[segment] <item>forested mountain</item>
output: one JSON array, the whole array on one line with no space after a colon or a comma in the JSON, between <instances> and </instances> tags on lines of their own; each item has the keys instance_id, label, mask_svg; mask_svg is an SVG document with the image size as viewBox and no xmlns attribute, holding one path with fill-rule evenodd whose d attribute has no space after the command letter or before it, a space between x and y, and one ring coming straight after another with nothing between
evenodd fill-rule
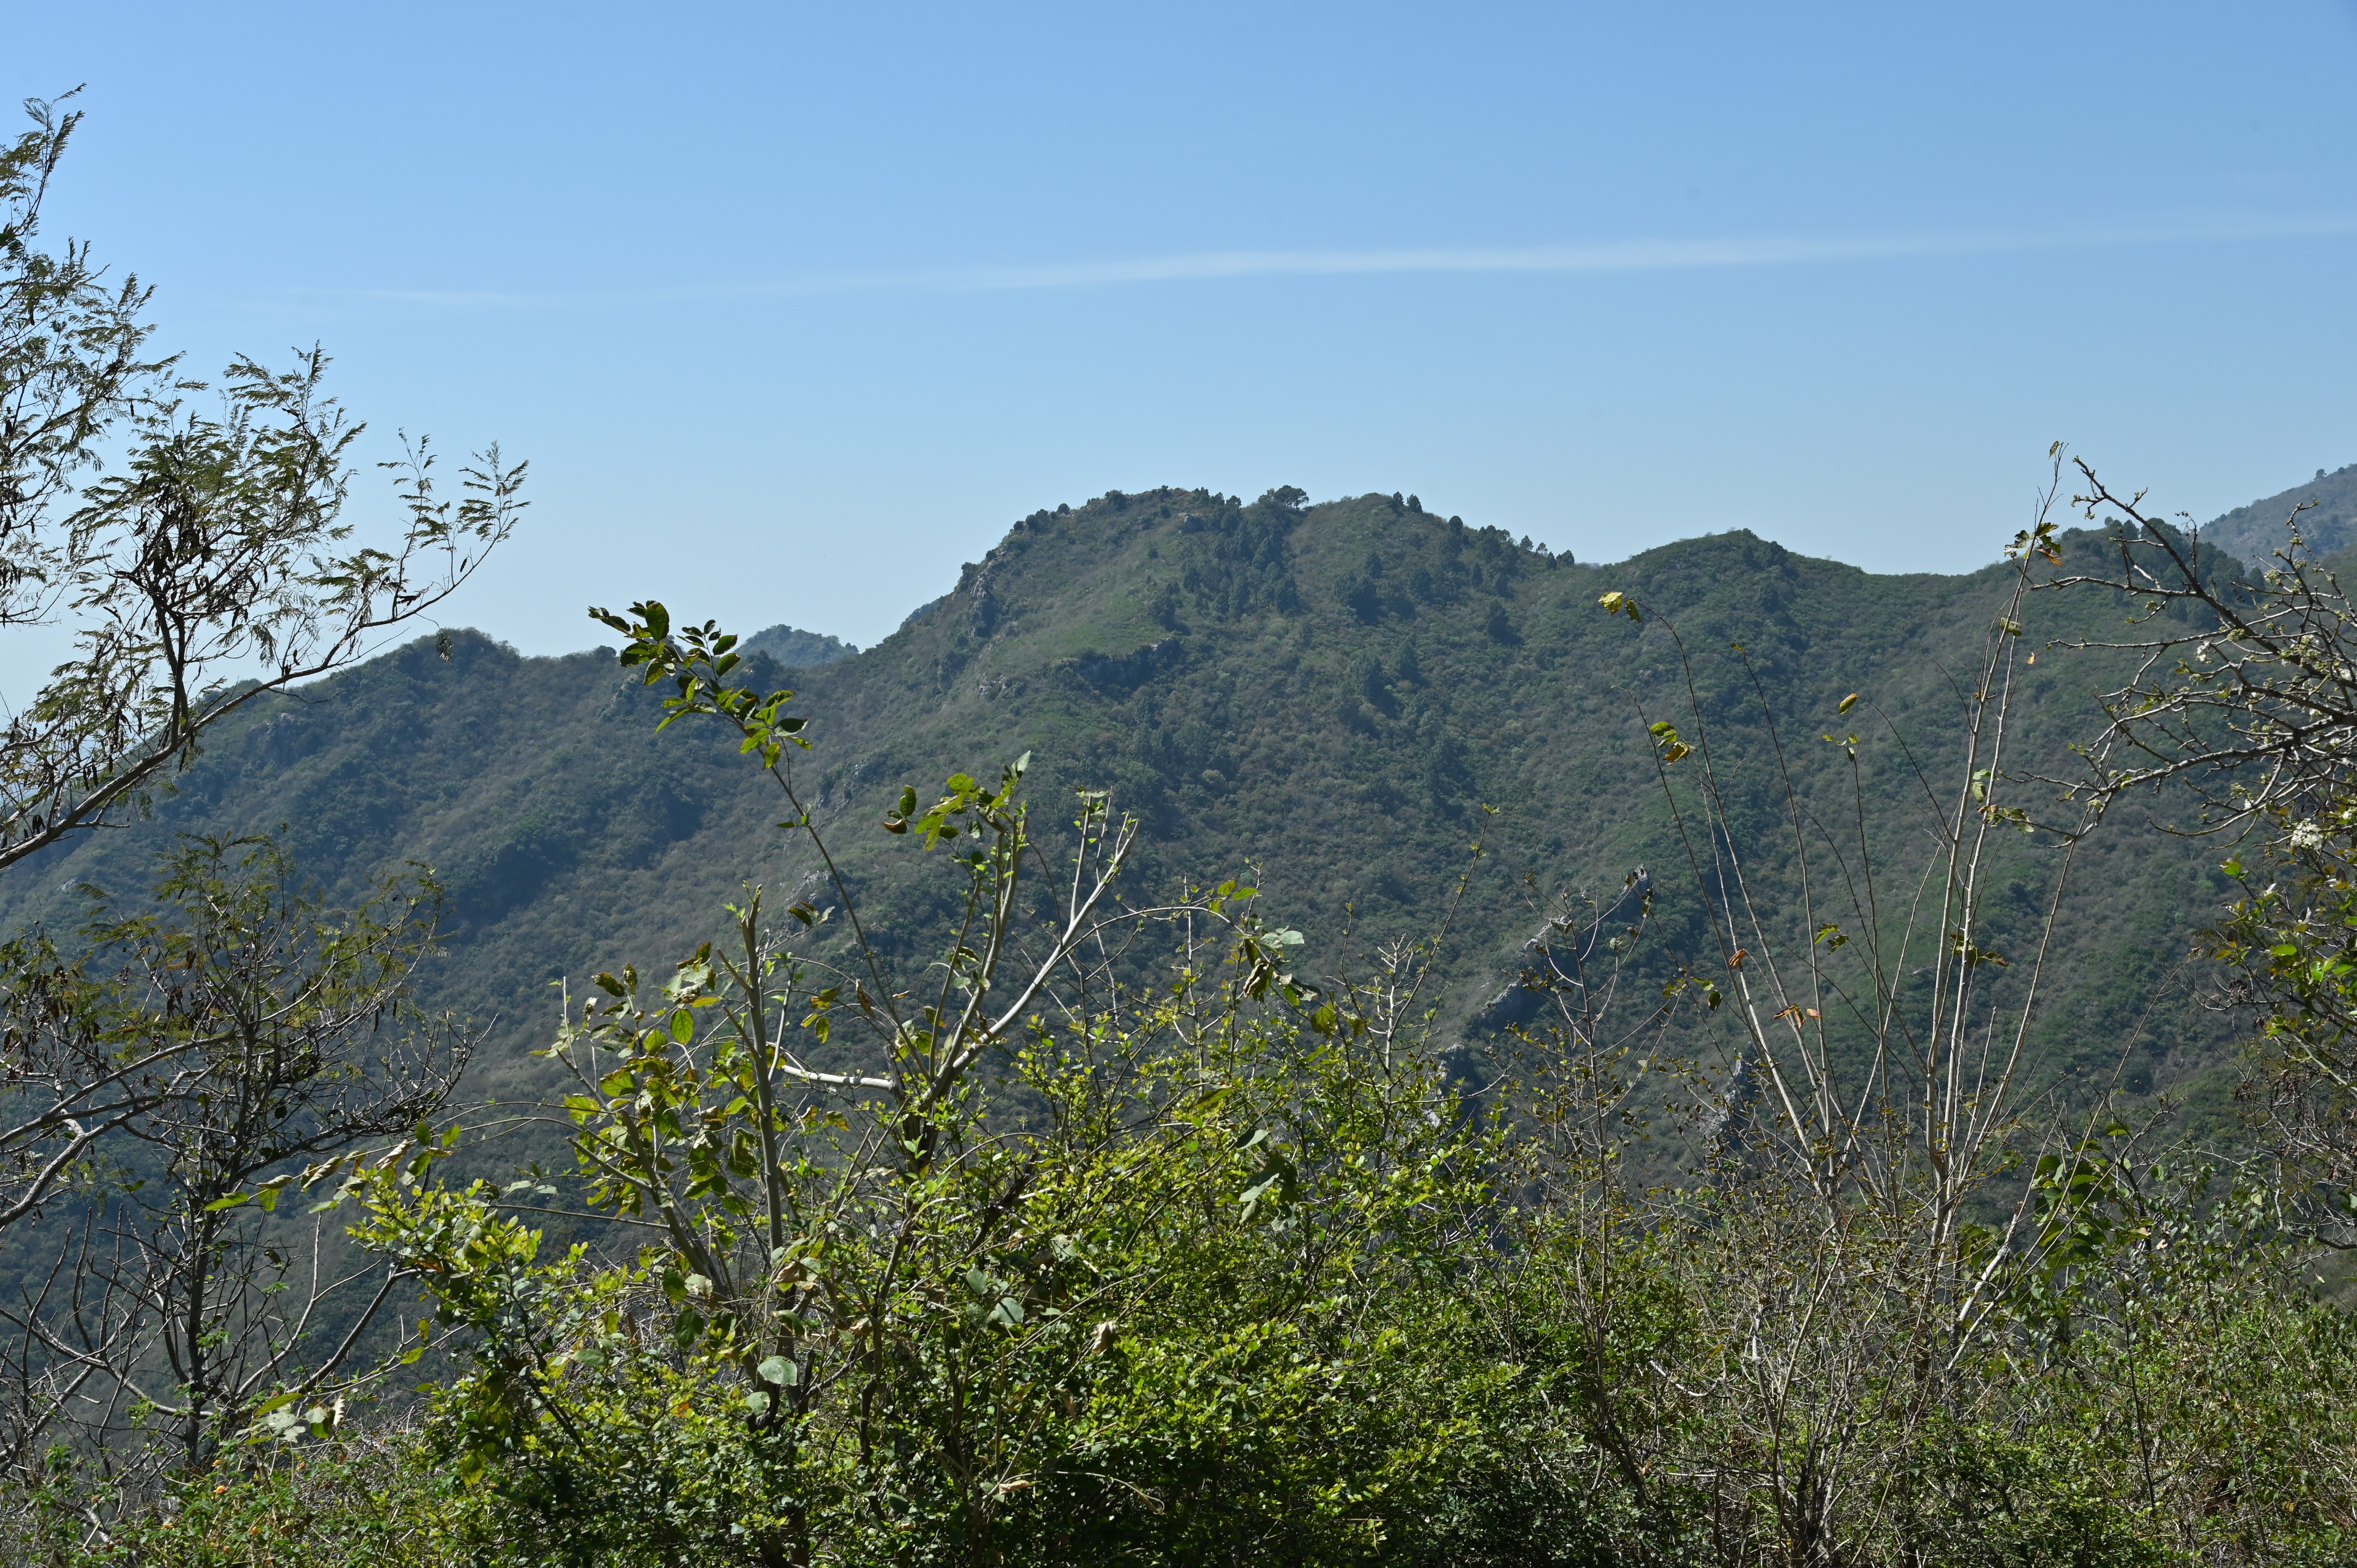
<instances>
[{"instance_id":1,"label":"forested mountain","mask_svg":"<svg viewBox=\"0 0 2357 1568\"><path fill-rule=\"evenodd\" d=\"M1795 928L1803 918L1773 743L1780 738L1805 808L1823 818L1855 815L1839 736L1860 733L1865 814L1902 843L1925 775L1946 790L1963 680L2000 607L2009 571L1877 576L1738 532L1684 541L1611 565L1577 564L1398 498L1372 494L1316 506L1165 489L1033 513L897 633L865 652L780 627L749 643L787 664L813 746L795 765L851 876L901 918L880 922L909 958L927 948L932 894L915 851L877 826L905 783L925 789L956 768L985 776L1026 751L1040 822L1060 824L1073 788L1103 788L1146 825L1132 895L1256 870L1280 917L1307 932L1309 972L1441 921L1461 872L1473 874L1448 950L1451 1025L1473 1011L1560 890L1609 892L1637 865L1653 870L1660 938L1649 974L1718 959L1655 773L1654 720L1693 728L1680 643L1722 781L1757 823L1750 874L1765 903ZM228 724L147 821L88 839L8 882L5 918L70 922L82 884L134 891L169 834L286 832L303 866L341 894L391 862L425 861L447 886L447 945L425 999L495 1026L476 1087L504 1100L538 1093L559 981L679 957L715 931L743 883L824 900L814 861L775 826L780 803L719 731L686 722L657 736L658 701L607 650L535 660L472 632L414 644ZM2145 1091L2217 1066L2222 1036L2178 973L2190 932L2223 897L2216 848L2118 822L2093 839L2076 868L2041 1035L2050 1069ZM2028 671L2007 766L2065 773L2115 659L2048 648ZM2030 599L2031 643L2119 628L2121 607L2100 595L2046 593ZM1994 918L2026 934L2042 908L2049 857L2010 849ZM617 583L613 597L664 596L677 618L698 617L694 583ZM1620 590L1651 612L1638 627L1600 612L1598 596Z\"/></svg>"}]
</instances>

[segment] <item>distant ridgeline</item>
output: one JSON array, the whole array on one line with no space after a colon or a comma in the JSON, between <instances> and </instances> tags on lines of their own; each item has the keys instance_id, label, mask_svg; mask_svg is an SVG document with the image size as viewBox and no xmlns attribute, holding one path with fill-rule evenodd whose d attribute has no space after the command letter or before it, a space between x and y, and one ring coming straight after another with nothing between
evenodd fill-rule
<instances>
[{"instance_id":1,"label":"distant ridgeline","mask_svg":"<svg viewBox=\"0 0 2357 1568\"><path fill-rule=\"evenodd\" d=\"M1313 504L1290 489L1257 500L1170 487L1033 512L896 632L867 650L782 625L749 637L750 684L791 666L813 750L793 756L796 779L882 941L912 965L938 948L951 914L946 867L877 825L905 784L924 792L958 769L985 777L1028 750L1039 832L1062 831L1075 788L1105 789L1146 827L1131 897L1246 873L1308 941L1301 970L1363 969L1372 943L1437 928L1470 872L1445 950L1444 1030L1477 1034L1559 892L1612 904L1637 867L1650 872L1654 919L1624 1005L1641 1014L1680 963L1720 964L1693 888L1689 839L1663 802L1649 723L1706 721L1712 765L1754 837L1746 872L1767 918L1805 933L1776 747L1791 759L1800 804L1819 820L1856 820L1845 749L1818 738L1859 730L1865 814L1908 861L1884 868L1897 888L1921 871L1920 784L1894 741L1838 704L1863 692L1943 784L1960 715L1949 672L1969 667L2001 606L2007 570L1875 576L1738 532L1675 542L1600 568L1384 493ZM505 1101L543 1094L559 990L627 961L659 970L716 933L747 881L823 906L833 896L812 854L777 828L779 803L717 726L684 722L658 736L659 699L604 652L529 660L479 634L456 635L445 658L425 640L235 719L153 813L0 879L0 925L74 923L80 882L131 892L153 880L154 852L178 832L286 832L303 865L339 897L405 858L433 865L447 889L446 947L423 999L491 1026L476 1086ZM2227 897L2215 846L2130 827L2123 811L2078 861L2037 1042L2041 1077L2214 1096L2228 1053L2220 1023L2190 1002L2190 933ZM2117 669L2105 655L2047 651L2047 639L2116 629L2122 607L2099 595L2036 595L2028 614L2039 660L2020 674L2009 760L2066 769ZM2042 909L2051 865L2025 848L1997 865L1988 945L2024 941ZM2357 469L2311 485L2325 517L2357 518ZM2271 501L2213 524L2212 538L2257 539ZM1646 607L1641 625L1602 614L1598 596L1617 589ZM683 621L709 613L683 594L670 607ZM1673 631L1695 661L1690 698ZM2093 534L2067 545L2093 564Z\"/></svg>"},{"instance_id":2,"label":"distant ridgeline","mask_svg":"<svg viewBox=\"0 0 2357 1568\"><path fill-rule=\"evenodd\" d=\"M2203 528L2202 540L2249 564L2265 566L2288 541L2287 521L2303 503L2313 503L2298 514L2297 524L2304 542L2319 557L2337 555L2357 544L2357 463L2329 472L2319 468L2309 482L2232 510Z\"/></svg>"},{"instance_id":3,"label":"distant ridgeline","mask_svg":"<svg viewBox=\"0 0 2357 1568\"><path fill-rule=\"evenodd\" d=\"M758 632L745 639L738 650L745 654L764 653L782 666L794 668L822 665L856 655L859 649L834 637L782 624Z\"/></svg>"}]
</instances>

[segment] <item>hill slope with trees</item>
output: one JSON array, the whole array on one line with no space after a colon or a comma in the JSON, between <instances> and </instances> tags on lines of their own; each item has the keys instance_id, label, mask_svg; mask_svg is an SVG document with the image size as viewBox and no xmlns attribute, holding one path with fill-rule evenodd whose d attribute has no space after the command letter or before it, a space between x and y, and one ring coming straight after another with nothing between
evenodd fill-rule
<instances>
[{"instance_id":1,"label":"hill slope with trees","mask_svg":"<svg viewBox=\"0 0 2357 1568\"><path fill-rule=\"evenodd\" d=\"M2204 526L2204 541L2246 562L2266 564L2286 546L2290 533L2286 524L2300 510L2297 523L2307 544L2319 557L2336 555L2357 544L2357 465L2349 465L2330 472L2319 468L2310 481L2235 509Z\"/></svg>"},{"instance_id":2,"label":"hill slope with trees","mask_svg":"<svg viewBox=\"0 0 2357 1568\"><path fill-rule=\"evenodd\" d=\"M1381 494L1308 507L1286 490L1257 501L1167 489L1032 514L898 632L866 651L789 673L813 746L796 764L851 875L915 951L942 915L877 822L902 788L1032 755L1032 797L1058 818L1074 789L1104 789L1145 827L1129 883L1135 897L1245 870L1308 940L1303 964L1315 972L1440 922L1461 875L1472 874L1442 961L1460 1019L1510 975L1521 944L1564 891L1610 894L1639 865L1653 874L1661 968L1716 960L1656 770L1652 722L1706 723L1734 801L1770 829L1785 809L1774 764L1779 745L1810 808L1897 821L1921 803L1915 772L1956 742L1958 681L2001 602L2008 570L1878 577L1738 532L1685 541L1608 566L1582 565ZM723 736L685 725L656 737L657 701L606 651L527 660L475 633L420 642L231 720L151 819L82 843L13 885L5 918L70 919L81 883L135 892L174 832L286 833L299 865L344 897L391 862L430 864L447 888L445 956L425 976L424 1000L493 1026L474 1086L502 1100L537 1095L560 982L680 955L721 926L723 906L748 881L823 902L823 881ZM2178 972L2191 930L2223 897L2214 846L2107 828L2083 854L2040 1036L2049 1070L2145 1092L2215 1069L2222 1038ZM2118 660L2050 647L2028 672L2007 764L2066 772ZM2117 629L2124 607L2085 592L2032 596L2027 636L2037 643ZM2025 844L1992 918L2032 929L2049 869ZM1761 891L1794 919L1790 851L1751 869ZM1862 802L1842 802L1847 762L1824 737L1862 735ZM1637 627L1598 607L1618 590L1654 612Z\"/></svg>"}]
</instances>

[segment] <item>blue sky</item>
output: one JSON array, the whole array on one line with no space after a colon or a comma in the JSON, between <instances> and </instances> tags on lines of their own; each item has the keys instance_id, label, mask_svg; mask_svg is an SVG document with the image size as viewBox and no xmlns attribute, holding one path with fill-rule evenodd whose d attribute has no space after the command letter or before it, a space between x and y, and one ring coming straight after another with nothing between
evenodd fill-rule
<instances>
[{"instance_id":1,"label":"blue sky","mask_svg":"<svg viewBox=\"0 0 2357 1568\"><path fill-rule=\"evenodd\" d=\"M539 653L599 641L582 607L649 596L749 628L782 619L871 643L1034 507L1170 482L1251 494L1288 482L1319 496L1393 489L1595 560L1733 526L1882 571L1969 568L2023 524L2052 439L2201 519L2356 457L2357 11L2349 5L2073 5L1050 6L55 5L10 21L9 87L44 96L84 81L87 120L49 220L155 283L164 337L202 363L324 342L348 403L385 438L403 426L457 450L496 438L534 467L527 527L452 615Z\"/></svg>"}]
</instances>

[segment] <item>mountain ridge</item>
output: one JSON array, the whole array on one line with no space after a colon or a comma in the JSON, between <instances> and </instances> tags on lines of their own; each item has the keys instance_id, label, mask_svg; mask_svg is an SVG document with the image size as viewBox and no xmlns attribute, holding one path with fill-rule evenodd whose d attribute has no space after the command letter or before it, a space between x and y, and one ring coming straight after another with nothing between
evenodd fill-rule
<instances>
[{"instance_id":1,"label":"mountain ridge","mask_svg":"<svg viewBox=\"0 0 2357 1568\"><path fill-rule=\"evenodd\" d=\"M2357 543L2357 463L2332 471L2319 468L2311 480L2236 508L2198 526L2204 542L2252 564L2264 564L2281 544L2287 523L2298 512L2304 539L2319 556L2336 554ZM782 665L800 668L856 655L860 649L834 636L780 624L749 635L741 645L746 651L769 651ZM1687 536L1623 557L1628 563L1696 541L1731 534L1775 543L1742 527ZM917 605L896 629L904 629L954 596L955 590ZM1321 503L1319 507L1383 502L1387 498L1375 491ZM1039 511L1019 521L1001 542L1041 519L1071 512L1069 502L1055 511ZM1082 510L1129 500L1131 493L1114 490L1083 503ZM1864 573L1870 577L1954 577L1971 573ZM1387 499L1395 506L1426 516L1419 499L1394 495ZM968 563L961 574L973 574L981 564ZM1846 565L1832 557L1823 557L1827 565ZM1587 564L1606 568L1621 563L1599 562ZM1573 564L1568 551L1554 558ZM1166 488L1143 494L1162 495L1170 491Z\"/></svg>"},{"instance_id":2,"label":"mountain ridge","mask_svg":"<svg viewBox=\"0 0 2357 1568\"><path fill-rule=\"evenodd\" d=\"M1605 567L1574 562L1374 493L1308 507L1282 490L1257 500L1170 488L1030 514L896 632L859 653L749 678L795 686L814 746L796 766L845 869L900 961L918 963L947 913L933 873L876 822L899 789L1033 755L1030 791L1051 832L1072 789L1106 788L1146 824L1134 888L1215 880L1251 866L1282 918L1309 933L1308 966L1362 962L1369 945L1431 928L1471 869L1445 972L1461 997L1443 1021L1455 1029L1494 991L1555 889L1613 890L1634 866L1678 865L1677 832L1660 797L1647 723L1689 705L1680 641L1734 799L1761 836L1761 889L1784 899L1774 747L1785 746L1802 800L1832 811L1846 775L1817 736L1847 693L1862 689L1931 755L1953 738L1954 702L1944 671L1975 656L2010 570L1876 575L1737 531L1669 543ZM67 918L77 882L132 890L165 833L286 832L313 874L346 893L366 871L412 858L435 865L449 890L447 950L425 998L490 1026L476 1087L502 1100L534 1096L559 985L625 961L666 964L717 929L722 905L749 881L826 901L817 865L775 826L778 805L716 727L655 730L658 701L605 652L530 660L474 633L408 646L230 725L149 820L69 848L0 890L0 918ZM2118 840L2093 853L2072 972L2057 979L2046 1035L2059 1075L2109 1073L2140 1017L2160 1019L2125 1072L2133 1090L2212 1081L2222 1057L2216 1026L2160 978L2218 883L2201 851ZM2020 744L2061 763L2110 668L2101 657L2053 652L2028 673ZM1655 915L1663 953L1706 957L1700 909L1664 869ZM2033 598L2033 638L2115 626L2113 605L2085 596ZM1862 764L1877 822L1900 821L1902 759L1877 741ZM2047 873L2009 848L1996 926L2022 925ZM1654 612L1635 628L1598 610L1603 592L1628 592ZM1756 714L1755 682L1790 734ZM2092 564L2093 535L2069 543Z\"/></svg>"},{"instance_id":3,"label":"mountain ridge","mask_svg":"<svg viewBox=\"0 0 2357 1568\"><path fill-rule=\"evenodd\" d=\"M2293 518L2307 546L2319 557L2336 555L2357 544L2357 463L2330 472L2319 467L2311 480L2229 510L2201 528L2202 541L2255 566L2265 567L2287 542Z\"/></svg>"}]
</instances>

